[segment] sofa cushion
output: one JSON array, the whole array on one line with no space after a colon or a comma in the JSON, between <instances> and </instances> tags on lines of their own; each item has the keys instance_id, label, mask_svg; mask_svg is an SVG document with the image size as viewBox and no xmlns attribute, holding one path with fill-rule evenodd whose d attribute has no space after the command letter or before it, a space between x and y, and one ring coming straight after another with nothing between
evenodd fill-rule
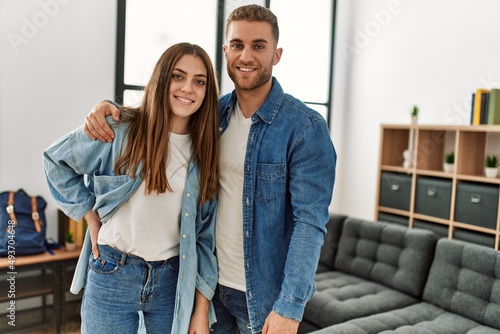
<instances>
[{"instance_id":1,"label":"sofa cushion","mask_svg":"<svg viewBox=\"0 0 500 334\"><path fill-rule=\"evenodd\" d=\"M391 333L404 334L493 334L500 334L499 330L484 326L474 321L456 314L447 311L430 303L422 302L404 308L349 321L341 324L324 328L313 332L315 334L375 334L382 333L387 334Z\"/></svg>"},{"instance_id":2,"label":"sofa cushion","mask_svg":"<svg viewBox=\"0 0 500 334\"><path fill-rule=\"evenodd\" d=\"M329 220L329 221L326 225L327 232L324 238L324 243L321 249L320 257L318 267L318 272L320 272L333 269L335 258L337 253L338 245L339 240L343 224L347 216L343 215L335 214L331 214Z\"/></svg>"},{"instance_id":3,"label":"sofa cushion","mask_svg":"<svg viewBox=\"0 0 500 334\"><path fill-rule=\"evenodd\" d=\"M303 318L303 322L312 327L322 328L347 321L353 319L407 306L419 302L417 298L391 288L379 283L373 282L351 275L343 273L339 271L328 271L316 274L315 278L316 292L306 305ZM304 325L301 325L300 332L304 332Z\"/></svg>"},{"instance_id":4,"label":"sofa cushion","mask_svg":"<svg viewBox=\"0 0 500 334\"><path fill-rule=\"evenodd\" d=\"M455 240L441 239L437 244L435 257L424 292L423 299L441 307L446 310L462 315L483 324L500 330L500 252L487 247Z\"/></svg>"},{"instance_id":5,"label":"sofa cushion","mask_svg":"<svg viewBox=\"0 0 500 334\"><path fill-rule=\"evenodd\" d=\"M344 222L334 269L362 278L385 285L417 297L421 297L433 257L437 238L432 232L419 229L410 229L397 225L381 222L376 223L352 218L349 218Z\"/></svg>"}]
</instances>

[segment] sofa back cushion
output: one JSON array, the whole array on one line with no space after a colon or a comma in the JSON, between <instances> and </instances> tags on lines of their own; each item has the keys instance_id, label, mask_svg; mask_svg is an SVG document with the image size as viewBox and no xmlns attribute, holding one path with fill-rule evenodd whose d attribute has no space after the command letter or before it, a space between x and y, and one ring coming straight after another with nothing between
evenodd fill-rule
<instances>
[{"instance_id":1,"label":"sofa back cushion","mask_svg":"<svg viewBox=\"0 0 500 334\"><path fill-rule=\"evenodd\" d=\"M324 238L324 243L321 250L318 268L318 272L320 272L333 269L334 263L338 248L338 244L343 224L347 216L343 215L335 214L331 214L329 220L329 221L326 225L327 232Z\"/></svg>"},{"instance_id":2,"label":"sofa back cushion","mask_svg":"<svg viewBox=\"0 0 500 334\"><path fill-rule=\"evenodd\" d=\"M465 242L443 238L438 241L435 256L424 291L423 299L449 311L463 316L485 325L500 329L500 252L487 247Z\"/></svg>"},{"instance_id":3,"label":"sofa back cushion","mask_svg":"<svg viewBox=\"0 0 500 334\"><path fill-rule=\"evenodd\" d=\"M339 247L335 263L335 269L382 284L417 297L422 295L424 287L434 254L437 238L432 232L426 230L412 229L388 223L365 221L348 217L344 223L339 243Z\"/></svg>"}]
</instances>

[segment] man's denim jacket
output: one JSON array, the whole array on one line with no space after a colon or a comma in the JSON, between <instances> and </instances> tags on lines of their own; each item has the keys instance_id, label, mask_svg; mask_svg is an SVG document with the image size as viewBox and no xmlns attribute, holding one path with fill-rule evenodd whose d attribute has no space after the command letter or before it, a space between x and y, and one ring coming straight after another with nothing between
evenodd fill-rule
<instances>
[{"instance_id":1,"label":"man's denim jacket","mask_svg":"<svg viewBox=\"0 0 500 334\"><path fill-rule=\"evenodd\" d=\"M271 309L286 317L301 321L305 305L315 291L314 278L326 229L335 178L336 154L325 119L321 115L290 95L284 93L278 81L274 77L272 89L264 104L252 116L252 123L249 133L244 166L243 207L243 240L247 303L253 333L260 332ZM225 131L230 120L231 111L237 101L235 91L220 98L221 132Z\"/></svg>"},{"instance_id":2,"label":"man's denim jacket","mask_svg":"<svg viewBox=\"0 0 500 334\"><path fill-rule=\"evenodd\" d=\"M79 221L91 208L98 213L103 223L107 222L120 206L135 192L142 181L139 177L133 178L126 175L116 175L113 170L117 159L125 142L127 125L117 126L109 116L106 120L114 126L115 138L112 143L104 143L90 139L84 132L82 126L58 140L44 152L44 166L51 195L67 216ZM184 191L180 227L180 263L174 319L172 333L187 333L193 307L195 288L211 301L218 279L217 262L214 254L215 242L215 220L216 200L205 203L201 208L198 203L199 195L197 165L190 162ZM87 230L70 291L76 294L84 287L91 253L91 241ZM210 324L215 321L214 309L211 305Z\"/></svg>"}]
</instances>

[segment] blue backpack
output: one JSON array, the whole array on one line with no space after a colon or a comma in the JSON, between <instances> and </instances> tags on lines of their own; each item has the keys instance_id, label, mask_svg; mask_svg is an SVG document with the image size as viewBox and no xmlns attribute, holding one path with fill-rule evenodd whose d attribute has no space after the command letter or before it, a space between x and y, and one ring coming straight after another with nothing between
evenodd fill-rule
<instances>
[{"instance_id":1,"label":"blue backpack","mask_svg":"<svg viewBox=\"0 0 500 334\"><path fill-rule=\"evenodd\" d=\"M45 210L47 203L41 196L29 196L22 188L16 192L12 191L7 191L0 193L0 256L7 256L14 259L18 255L28 255L41 253L47 251L46 240L46 227Z\"/></svg>"}]
</instances>

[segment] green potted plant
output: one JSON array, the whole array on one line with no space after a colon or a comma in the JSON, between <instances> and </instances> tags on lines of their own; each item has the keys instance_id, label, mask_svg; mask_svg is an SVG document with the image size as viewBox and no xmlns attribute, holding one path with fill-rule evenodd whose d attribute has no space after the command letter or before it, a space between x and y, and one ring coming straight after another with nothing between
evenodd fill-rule
<instances>
[{"instance_id":1,"label":"green potted plant","mask_svg":"<svg viewBox=\"0 0 500 334\"><path fill-rule=\"evenodd\" d=\"M486 177L490 178L494 178L496 177L498 173L498 169L500 162L498 155L488 154L487 154L485 158L484 164L485 166L485 173Z\"/></svg>"},{"instance_id":2,"label":"green potted plant","mask_svg":"<svg viewBox=\"0 0 500 334\"><path fill-rule=\"evenodd\" d=\"M412 107L411 112L411 116L412 124L415 125L417 124L419 114L420 110L419 106L415 104Z\"/></svg>"},{"instance_id":3,"label":"green potted plant","mask_svg":"<svg viewBox=\"0 0 500 334\"><path fill-rule=\"evenodd\" d=\"M67 230L65 234L65 246L67 251L74 251L76 247L76 245L74 241L74 234L72 231L68 230Z\"/></svg>"},{"instance_id":4,"label":"green potted plant","mask_svg":"<svg viewBox=\"0 0 500 334\"><path fill-rule=\"evenodd\" d=\"M447 172L453 173L454 171L454 162L455 158L454 151L452 151L445 154L443 168L444 171Z\"/></svg>"}]
</instances>

